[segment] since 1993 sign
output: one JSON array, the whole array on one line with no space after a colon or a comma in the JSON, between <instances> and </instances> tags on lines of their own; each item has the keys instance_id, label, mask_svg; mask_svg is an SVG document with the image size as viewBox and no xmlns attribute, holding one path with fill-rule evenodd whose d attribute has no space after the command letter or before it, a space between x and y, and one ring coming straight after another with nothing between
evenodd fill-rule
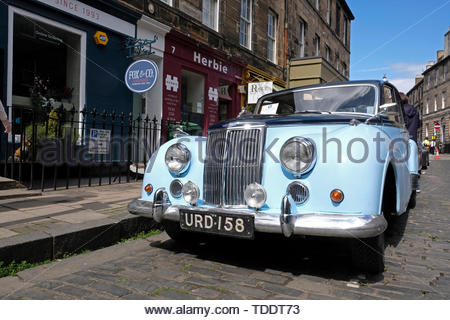
<instances>
[{"instance_id":1,"label":"since 1993 sign","mask_svg":"<svg viewBox=\"0 0 450 320\"><path fill-rule=\"evenodd\" d=\"M132 63L128 68L125 75L125 82L128 88L132 91L137 93L141 93L145 92L149 90L153 87L156 82L158 75L158 68L155 62L150 60L139 60Z\"/></svg>"}]
</instances>

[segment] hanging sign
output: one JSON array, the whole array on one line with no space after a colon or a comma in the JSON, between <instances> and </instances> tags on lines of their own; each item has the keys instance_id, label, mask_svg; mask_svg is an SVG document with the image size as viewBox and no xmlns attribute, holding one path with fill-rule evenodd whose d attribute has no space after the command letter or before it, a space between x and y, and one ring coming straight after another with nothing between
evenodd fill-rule
<instances>
[{"instance_id":1,"label":"hanging sign","mask_svg":"<svg viewBox=\"0 0 450 320\"><path fill-rule=\"evenodd\" d=\"M141 93L145 92L149 90L153 87L156 82L158 75L158 68L155 62L150 60L139 60L132 63L128 68L125 74L125 82L128 88L132 91L137 93Z\"/></svg>"},{"instance_id":2,"label":"hanging sign","mask_svg":"<svg viewBox=\"0 0 450 320\"><path fill-rule=\"evenodd\" d=\"M272 93L273 91L273 82L258 82L254 83L248 83L248 104L255 104L258 100L261 97L266 94Z\"/></svg>"}]
</instances>

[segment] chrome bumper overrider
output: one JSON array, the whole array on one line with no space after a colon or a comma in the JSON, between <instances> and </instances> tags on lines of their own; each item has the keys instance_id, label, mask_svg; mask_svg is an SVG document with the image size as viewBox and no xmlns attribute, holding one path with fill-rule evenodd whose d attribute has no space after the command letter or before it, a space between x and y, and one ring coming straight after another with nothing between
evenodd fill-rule
<instances>
[{"instance_id":1,"label":"chrome bumper overrider","mask_svg":"<svg viewBox=\"0 0 450 320\"><path fill-rule=\"evenodd\" d=\"M326 237L363 238L374 237L384 232L387 227L387 223L383 215L355 215L333 214L300 214L292 215L280 214L280 216L275 216L257 212L242 210L236 210L209 208L166 205L162 206L156 205L154 207L152 202L138 200L134 200L127 206L130 213L146 217L151 218L158 222L165 220L179 221L180 217L179 210L180 210L210 213L219 212L235 213L254 216L255 230L259 232L284 234L287 237L293 235L328 236Z\"/></svg>"}]
</instances>

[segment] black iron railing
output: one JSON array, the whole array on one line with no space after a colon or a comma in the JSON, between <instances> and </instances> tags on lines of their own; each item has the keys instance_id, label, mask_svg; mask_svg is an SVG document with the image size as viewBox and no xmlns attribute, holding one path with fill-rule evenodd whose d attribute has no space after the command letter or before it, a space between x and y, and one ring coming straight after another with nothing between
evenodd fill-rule
<instances>
[{"instance_id":1,"label":"black iron railing","mask_svg":"<svg viewBox=\"0 0 450 320\"><path fill-rule=\"evenodd\" d=\"M137 180L141 177L146 163L154 151L159 147L161 139L161 123L154 117L147 116L134 118L132 114L116 113L113 109L100 111L95 108L86 107L79 112L74 106L65 109L62 104L55 109L49 105L43 108L15 107L11 108L13 124L11 134L0 134L0 174L17 180L31 189L43 189L88 185L128 182L132 179Z\"/></svg>"}]
</instances>

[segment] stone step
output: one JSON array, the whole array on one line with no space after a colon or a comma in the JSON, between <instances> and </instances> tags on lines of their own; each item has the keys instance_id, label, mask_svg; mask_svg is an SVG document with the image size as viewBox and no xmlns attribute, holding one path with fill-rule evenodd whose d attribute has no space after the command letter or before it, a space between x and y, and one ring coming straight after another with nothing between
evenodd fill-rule
<instances>
[{"instance_id":1,"label":"stone step","mask_svg":"<svg viewBox=\"0 0 450 320\"><path fill-rule=\"evenodd\" d=\"M0 190L14 189L17 188L23 188L25 187L16 181L15 180L3 177L0 177Z\"/></svg>"},{"instance_id":2,"label":"stone step","mask_svg":"<svg viewBox=\"0 0 450 320\"><path fill-rule=\"evenodd\" d=\"M35 196L39 196L43 193L39 190L30 190L23 188L14 188L12 189L0 190L0 201L5 200L21 198L26 198Z\"/></svg>"}]
</instances>

